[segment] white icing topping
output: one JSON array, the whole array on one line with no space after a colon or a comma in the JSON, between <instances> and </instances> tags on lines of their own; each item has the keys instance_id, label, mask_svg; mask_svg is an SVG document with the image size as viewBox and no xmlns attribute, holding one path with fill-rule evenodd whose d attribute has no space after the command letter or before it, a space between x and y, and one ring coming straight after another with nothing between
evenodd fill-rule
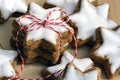
<instances>
[{"instance_id":1,"label":"white icing topping","mask_svg":"<svg viewBox=\"0 0 120 80\"><path fill-rule=\"evenodd\" d=\"M98 78L99 73L98 70L94 70L90 71L89 72L84 74L80 71L75 68L73 67L75 66L69 65L68 64L67 70L65 76L63 80L88 80L92 79L93 80L97 80Z\"/></svg>"},{"instance_id":2,"label":"white icing topping","mask_svg":"<svg viewBox=\"0 0 120 80\"><path fill-rule=\"evenodd\" d=\"M120 27L117 31L114 31L110 30L103 28L102 27L101 32L103 40L103 44L99 47L97 51L95 52L97 56L106 57L109 61L111 72L114 74L116 70L120 67L120 34L118 32L120 31Z\"/></svg>"},{"instance_id":3,"label":"white icing topping","mask_svg":"<svg viewBox=\"0 0 120 80\"><path fill-rule=\"evenodd\" d=\"M11 63L17 56L18 55L16 51L13 51L0 49L0 60L1 58L0 63L0 77L8 77L15 76L16 73L15 72L11 64Z\"/></svg>"},{"instance_id":4,"label":"white icing topping","mask_svg":"<svg viewBox=\"0 0 120 80\"><path fill-rule=\"evenodd\" d=\"M84 80L83 75L83 74L79 72L79 71L74 68L74 66L68 65L67 70L65 76L63 80Z\"/></svg>"},{"instance_id":5,"label":"white icing topping","mask_svg":"<svg viewBox=\"0 0 120 80\"><path fill-rule=\"evenodd\" d=\"M77 6L78 0L46 0L47 3L57 6L62 7L64 11L66 11L69 15L73 13L75 10Z\"/></svg>"},{"instance_id":6,"label":"white icing topping","mask_svg":"<svg viewBox=\"0 0 120 80\"><path fill-rule=\"evenodd\" d=\"M70 16L70 19L74 24L75 22L76 26L78 29L77 39L85 40L91 37L95 38L95 31L98 27L102 27L111 28L109 29L116 27L117 25L116 23L109 19L108 18L108 12L109 6L106 2L106 4L102 4L102 5L96 7L93 5L87 0L82 0L81 9L79 12Z\"/></svg>"},{"instance_id":7,"label":"white icing topping","mask_svg":"<svg viewBox=\"0 0 120 80\"><path fill-rule=\"evenodd\" d=\"M16 12L20 12L25 13L27 11L27 7L26 2L25 0L0 0L0 8L1 14L2 14L4 19L7 19L12 13Z\"/></svg>"},{"instance_id":8,"label":"white icing topping","mask_svg":"<svg viewBox=\"0 0 120 80\"><path fill-rule=\"evenodd\" d=\"M84 80L90 80L90 79L94 80L98 80L98 75L100 75L98 71L99 70L93 70L89 72L84 74Z\"/></svg>"},{"instance_id":9,"label":"white icing topping","mask_svg":"<svg viewBox=\"0 0 120 80\"><path fill-rule=\"evenodd\" d=\"M57 6L62 7L64 11L66 11L69 15L74 13L77 7L78 3L79 0L47 0L44 2ZM94 0L88 0L91 2L96 1Z\"/></svg>"},{"instance_id":10,"label":"white icing topping","mask_svg":"<svg viewBox=\"0 0 120 80\"><path fill-rule=\"evenodd\" d=\"M72 61L74 57L68 52L66 50L63 54L61 61L61 63L57 65L49 67L46 69L51 73L53 73L59 70L64 69L67 64ZM93 63L91 59L90 58L78 59L74 58L76 59L73 61L73 63L76 67L82 71L84 71L92 67Z\"/></svg>"},{"instance_id":11,"label":"white icing topping","mask_svg":"<svg viewBox=\"0 0 120 80\"><path fill-rule=\"evenodd\" d=\"M52 43L52 44L56 44L56 39L58 38L58 34L54 31L45 27L43 27L39 28L39 29L28 32L27 33L27 40L34 40L34 41L38 40L43 39ZM59 9L59 7L48 9L44 9L36 4L35 3L31 3L30 6L30 12L28 12L32 15L37 16L37 18L39 18L43 20L44 21L49 14L49 13L55 9ZM56 30L62 33L63 32L67 31L67 29L61 26L55 25L49 25L51 26ZM51 19L55 19L60 17L61 13L61 11L55 11L54 14L51 15ZM29 19L24 18L24 19L21 20L21 24L24 25L26 25L31 23L33 22ZM36 25L32 28L34 29L39 26L37 25ZM71 28L70 28L71 30L73 29Z\"/></svg>"}]
</instances>

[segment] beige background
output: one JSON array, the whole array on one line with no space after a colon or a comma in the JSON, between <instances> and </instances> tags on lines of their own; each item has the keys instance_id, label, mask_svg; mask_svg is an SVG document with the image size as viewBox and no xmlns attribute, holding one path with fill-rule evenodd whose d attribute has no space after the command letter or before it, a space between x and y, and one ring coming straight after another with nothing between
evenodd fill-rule
<instances>
[{"instance_id":1,"label":"beige background","mask_svg":"<svg viewBox=\"0 0 120 80\"><path fill-rule=\"evenodd\" d=\"M13 18L11 18L4 24L0 25L0 43L2 44L5 49L12 49L9 44L9 40L11 35L11 29L12 31L11 24L13 20ZM46 66L41 65L37 63L33 63L35 64L31 64L25 65L25 69L24 70L20 76L22 78L31 78L35 79L41 76L40 75L41 70ZM109 16L115 21L119 24L120 24L120 14L119 16L120 9L119 11L120 5L119 6L120 0L98 0L99 4L104 3L102 2L107 2L109 3L111 7L110 8L110 14ZM79 54L80 58L86 57L88 56L89 48L87 47L82 47L84 48L79 48ZM32 1L33 1L37 3L42 6L44 1L45 0L27 0L28 3ZM112 80L120 80L120 75L116 75ZM18 68L19 70L20 65L16 67ZM72 50L70 49L70 51L74 51ZM108 80L106 79L105 79L103 80ZM103 78L105 78L104 76Z\"/></svg>"}]
</instances>

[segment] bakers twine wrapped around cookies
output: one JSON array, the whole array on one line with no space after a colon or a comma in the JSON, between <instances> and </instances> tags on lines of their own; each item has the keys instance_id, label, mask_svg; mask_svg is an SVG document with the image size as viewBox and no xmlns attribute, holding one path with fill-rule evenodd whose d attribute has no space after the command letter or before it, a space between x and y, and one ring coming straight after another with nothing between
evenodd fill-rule
<instances>
[{"instance_id":1,"label":"bakers twine wrapped around cookies","mask_svg":"<svg viewBox=\"0 0 120 80\"><path fill-rule=\"evenodd\" d=\"M21 50L20 51L18 43L19 41L18 36L22 30L23 31L28 32L40 29L42 27L48 28L49 29L57 33L59 37L60 41L59 42L59 49L61 49L62 36L60 32L54 29L53 26L50 25L57 25L61 26L65 28L69 31L70 35L71 33L74 40L75 48L76 48L74 54L73 53L74 57L73 60L70 62L73 62L75 57L76 57L77 53L78 53L77 46L77 41L73 31L72 32L71 27L70 29L68 25L65 24L69 21L69 17L65 11L63 11L60 7L59 9L55 9L50 12L47 16L46 20L41 20L43 19L37 18L37 17L33 15L29 15L29 14L21 16L18 20L19 30L17 31L16 38L16 42L17 50L21 59L21 63L22 63L20 70L17 72L16 76L15 76L9 79L11 80L18 77L21 72L23 71L24 67L24 58L23 58ZM66 15L66 19L60 18L58 18L52 19L51 16L52 15L57 11L59 11L64 12L62 13ZM24 26L21 25L20 21L23 19L26 18L32 20L33 22ZM50 76L52 76L57 74L61 74L63 70L60 70L56 72L43 78L38 78L41 80L46 78ZM38 26L36 28L32 28L36 25Z\"/></svg>"}]
</instances>

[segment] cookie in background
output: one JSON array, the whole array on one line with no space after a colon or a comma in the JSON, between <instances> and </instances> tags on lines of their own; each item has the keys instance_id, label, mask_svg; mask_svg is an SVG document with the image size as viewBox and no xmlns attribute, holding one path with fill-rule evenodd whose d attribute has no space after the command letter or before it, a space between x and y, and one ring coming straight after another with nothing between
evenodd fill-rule
<instances>
[{"instance_id":1,"label":"cookie in background","mask_svg":"<svg viewBox=\"0 0 120 80\"><path fill-rule=\"evenodd\" d=\"M0 0L0 23L3 23L9 19L13 14L13 13L18 12L14 15L20 16L21 15L25 13L26 13L27 9L27 7L26 0ZM20 14L20 15L19 15L19 14Z\"/></svg>"}]
</instances>

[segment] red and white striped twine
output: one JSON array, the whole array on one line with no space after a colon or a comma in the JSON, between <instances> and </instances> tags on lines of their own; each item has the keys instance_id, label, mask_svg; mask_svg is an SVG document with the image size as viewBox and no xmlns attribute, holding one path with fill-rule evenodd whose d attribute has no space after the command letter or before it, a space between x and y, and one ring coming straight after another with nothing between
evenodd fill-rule
<instances>
[{"instance_id":1,"label":"red and white striped twine","mask_svg":"<svg viewBox=\"0 0 120 80\"><path fill-rule=\"evenodd\" d=\"M59 49L61 49L62 37L61 33L53 28L54 27L49 25L56 25L66 28L72 35L74 40L75 46L76 50L75 48L74 56L73 60L70 62L73 62L76 57L76 56L78 52L77 45L77 40L74 34L74 33L70 27L66 24L69 20L69 17L65 11L63 11L60 7L59 9L55 9L48 14L47 19L43 21L43 20L40 19L33 15L25 15L19 18L18 21L19 28L20 28L17 32L16 38L16 42L17 50L21 59L22 62L20 70L16 73L17 74L9 79L10 80L14 80L12 79L18 78L19 74L23 71L24 67L24 58L23 58L21 50L19 48L18 41L19 41L18 37L21 31L23 30L27 32L31 32L30 31L41 29L39 28L43 27L47 28L55 32L59 35L60 41L60 45ZM65 20L62 18L51 19L51 15L55 13L53 12L57 12L55 11L60 11L64 13L66 16L66 20ZM45 77L40 78L36 79L17 79L20 80L44 80L49 77L52 76L57 75L55 74L59 74L60 77L60 75L63 71L64 70L60 70L56 72ZM21 25L21 20L23 19L26 18L32 20L32 23L29 24L24 26ZM39 27L36 28L32 28L36 25Z\"/></svg>"}]
</instances>

